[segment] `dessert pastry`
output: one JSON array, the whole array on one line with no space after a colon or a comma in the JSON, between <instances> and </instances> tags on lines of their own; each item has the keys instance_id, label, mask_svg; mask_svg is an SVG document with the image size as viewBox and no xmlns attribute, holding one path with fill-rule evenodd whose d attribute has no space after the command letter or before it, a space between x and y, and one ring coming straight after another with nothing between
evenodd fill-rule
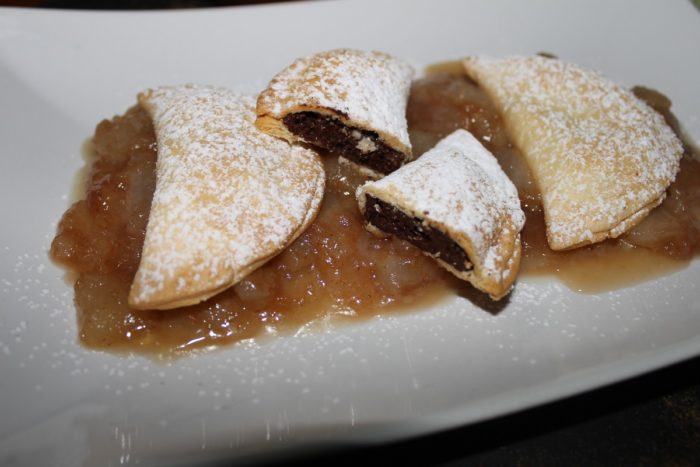
<instances>
[{"instance_id":1,"label":"dessert pastry","mask_svg":"<svg viewBox=\"0 0 700 467\"><path fill-rule=\"evenodd\" d=\"M318 211L324 188L324 170L319 156L311 150L289 144L258 131L255 127L254 98L213 87L181 86L159 88L140 94L139 101L153 119L158 147L155 189L140 263L129 294L129 306L140 309L168 309L197 303L233 285L289 245L312 221Z\"/></svg>"},{"instance_id":2,"label":"dessert pastry","mask_svg":"<svg viewBox=\"0 0 700 467\"><path fill-rule=\"evenodd\" d=\"M256 125L260 130L291 142L301 141L321 147L360 167L364 173L376 177L392 172L412 157L405 113L413 70L409 65L384 53L342 49L338 49L299 59L276 76L258 97Z\"/></svg>"},{"instance_id":3,"label":"dessert pastry","mask_svg":"<svg viewBox=\"0 0 700 467\"><path fill-rule=\"evenodd\" d=\"M389 233L413 243L457 277L468 281L497 301L508 293L515 279L519 266L521 253L520 234L524 220L516 189L499 166L497 160L467 130L458 130L441 141L417 160L378 181L371 181L359 187L356 193L360 209L367 222L367 229L376 234Z\"/></svg>"},{"instance_id":4,"label":"dessert pastry","mask_svg":"<svg viewBox=\"0 0 700 467\"><path fill-rule=\"evenodd\" d=\"M664 199L666 190L675 177L683 151L681 143L660 115L628 91L595 73L558 60L539 56L500 58L468 57L462 61L466 73L484 89L502 115L510 138L523 154L541 191L549 246L554 250L570 249L621 235L639 222Z\"/></svg>"}]
</instances>

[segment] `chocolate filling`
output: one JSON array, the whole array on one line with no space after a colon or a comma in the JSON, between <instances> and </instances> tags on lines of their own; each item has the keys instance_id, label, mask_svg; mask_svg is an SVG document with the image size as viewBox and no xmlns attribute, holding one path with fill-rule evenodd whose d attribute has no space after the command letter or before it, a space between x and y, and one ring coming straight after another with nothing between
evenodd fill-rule
<instances>
[{"instance_id":1,"label":"chocolate filling","mask_svg":"<svg viewBox=\"0 0 700 467\"><path fill-rule=\"evenodd\" d=\"M459 271L467 271L473 268L465 251L453 240L443 232L423 224L420 218L409 216L391 204L366 194L366 205L364 216L367 221L384 232L394 235L439 258Z\"/></svg>"},{"instance_id":2,"label":"chocolate filling","mask_svg":"<svg viewBox=\"0 0 700 467\"><path fill-rule=\"evenodd\" d=\"M302 138L307 142L323 148L335 154L343 156L360 165L368 167L380 173L387 174L399 168L405 160L405 155L391 148L381 141L377 133L345 125L337 119L312 112L300 112L290 114L283 118L283 122L290 132Z\"/></svg>"}]
</instances>

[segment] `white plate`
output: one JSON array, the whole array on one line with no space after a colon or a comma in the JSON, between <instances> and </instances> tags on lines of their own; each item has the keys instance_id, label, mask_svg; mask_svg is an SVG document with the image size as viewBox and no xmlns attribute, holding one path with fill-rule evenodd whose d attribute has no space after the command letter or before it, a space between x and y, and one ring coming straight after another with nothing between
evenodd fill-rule
<instances>
[{"instance_id":1,"label":"white plate","mask_svg":"<svg viewBox=\"0 0 700 467\"><path fill-rule=\"evenodd\" d=\"M473 53L497 55L546 51L601 71L625 85L643 83L667 93L687 130L699 140L700 15L689 2L531 1L378 2L369 0L173 12L99 13L0 9L0 218L3 226L0 248L0 464L75 465L193 462L323 443L381 441L466 424L572 394L700 354L700 262L683 271L633 288L595 295L576 294L554 281L520 281L507 309L493 316L460 299L399 317L380 319L311 336L277 338L265 343L240 345L166 364L86 350L77 344L71 288L62 280L62 272L47 260L47 250L57 222L66 206L73 176L82 163L79 148L101 118L125 111L139 90L159 84L191 82L216 84L254 91L297 56L341 46L388 51L420 66Z\"/></svg>"}]
</instances>

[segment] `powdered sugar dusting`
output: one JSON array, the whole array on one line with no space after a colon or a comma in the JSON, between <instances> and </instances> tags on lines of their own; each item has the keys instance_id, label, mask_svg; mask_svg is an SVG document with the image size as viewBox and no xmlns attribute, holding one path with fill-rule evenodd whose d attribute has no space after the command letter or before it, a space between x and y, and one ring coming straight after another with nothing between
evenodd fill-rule
<instances>
[{"instance_id":1,"label":"powdered sugar dusting","mask_svg":"<svg viewBox=\"0 0 700 467\"><path fill-rule=\"evenodd\" d=\"M515 250L519 250L519 234L525 220L520 204L516 188L502 170L497 161L469 132L460 129L443 139L432 149L419 158L380 180L368 183L358 188L358 199L363 203L364 193L368 193L392 203L408 214L424 219L431 225L440 227L469 252L469 256L478 274L500 282L510 277L519 263Z\"/></svg>"},{"instance_id":2,"label":"powdered sugar dusting","mask_svg":"<svg viewBox=\"0 0 700 467\"><path fill-rule=\"evenodd\" d=\"M466 70L490 96L503 115L510 137L526 157L542 192L550 246L555 249L568 248L616 236L633 226L662 201L667 187L675 179L682 153L681 143L659 114L629 92L598 74L558 60L541 57L514 57L499 59L470 57L464 60Z\"/></svg>"},{"instance_id":3,"label":"powdered sugar dusting","mask_svg":"<svg viewBox=\"0 0 700 467\"><path fill-rule=\"evenodd\" d=\"M223 88L187 86L157 88L140 96L140 102L153 117L158 143L157 181L140 266L132 287L132 298L136 303L148 305L206 293L236 281L249 272L250 266L278 252L292 240L316 213L322 196L324 175L320 159L314 152L287 143L259 132L254 126L254 98L237 94Z\"/></svg>"},{"instance_id":4,"label":"powdered sugar dusting","mask_svg":"<svg viewBox=\"0 0 700 467\"><path fill-rule=\"evenodd\" d=\"M289 113L308 107L333 110L345 117L356 126L377 132L390 146L402 152L410 151L410 144L405 113L410 84L414 71L408 64L384 53L344 49L336 49L296 60L293 64L278 74L259 98L258 109L262 108L274 118L280 119Z\"/></svg>"}]
</instances>

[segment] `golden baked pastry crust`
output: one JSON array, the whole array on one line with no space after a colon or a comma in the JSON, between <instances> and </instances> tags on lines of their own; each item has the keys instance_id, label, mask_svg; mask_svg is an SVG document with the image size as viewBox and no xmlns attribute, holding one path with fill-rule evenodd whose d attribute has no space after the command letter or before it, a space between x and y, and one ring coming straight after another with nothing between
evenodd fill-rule
<instances>
[{"instance_id":1,"label":"golden baked pastry crust","mask_svg":"<svg viewBox=\"0 0 700 467\"><path fill-rule=\"evenodd\" d=\"M139 309L170 309L200 302L233 285L289 245L315 218L323 195L325 176L321 160L315 152L266 135L255 128L254 98L220 88L193 86L160 87L139 95L139 102L152 117L158 143L157 180L141 260L130 291L129 305Z\"/></svg>"},{"instance_id":2,"label":"golden baked pastry crust","mask_svg":"<svg viewBox=\"0 0 700 467\"><path fill-rule=\"evenodd\" d=\"M257 116L256 125L260 130L291 142L304 141L301 137L294 134L285 126L283 119L289 114L311 112L336 119L347 126L377 133L381 141L405 156L406 160L411 160L411 146L408 134L405 113L410 86L414 71L407 63L382 52L371 52L348 49L335 49L299 59L279 73L259 95L256 108ZM383 175L363 165L363 171L369 175L378 176Z\"/></svg>"},{"instance_id":3,"label":"golden baked pastry crust","mask_svg":"<svg viewBox=\"0 0 700 467\"><path fill-rule=\"evenodd\" d=\"M518 272L521 255L520 235L525 219L515 187L502 170L494 156L490 153L466 130L457 130L419 158L377 181L371 181L359 187L356 194L361 212L377 207L367 205L366 194L390 204L409 217L422 220L422 225L443 232L465 252L470 263L465 270L459 270L438 256L430 255L451 273L490 295L492 299L499 300L510 291ZM367 223L368 231L380 235L384 233L374 225Z\"/></svg>"},{"instance_id":4,"label":"golden baked pastry crust","mask_svg":"<svg viewBox=\"0 0 700 467\"><path fill-rule=\"evenodd\" d=\"M470 56L462 61L466 73L484 89L502 115L510 138L524 155L541 191L549 246L554 250L570 249L618 236L634 226L664 199L666 189L675 178L682 153L682 145L660 115L628 91L594 72L554 59L538 56L497 59Z\"/></svg>"}]
</instances>

